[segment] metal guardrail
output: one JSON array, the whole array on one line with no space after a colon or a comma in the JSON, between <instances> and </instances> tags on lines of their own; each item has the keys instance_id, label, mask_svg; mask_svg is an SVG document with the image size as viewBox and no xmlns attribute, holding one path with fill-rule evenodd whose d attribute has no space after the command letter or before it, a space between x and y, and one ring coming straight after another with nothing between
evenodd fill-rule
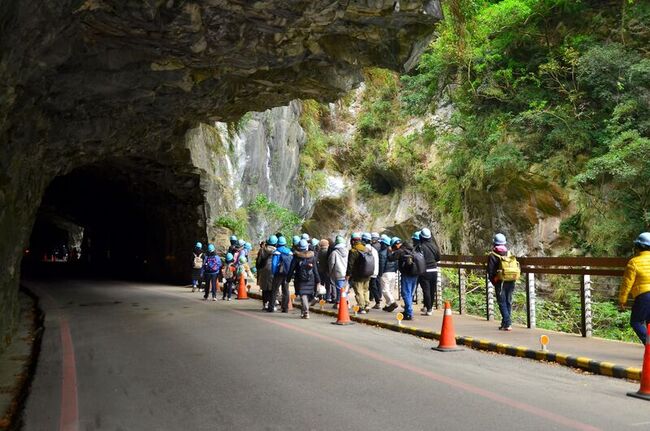
<instances>
[{"instance_id":1,"label":"metal guardrail","mask_svg":"<svg viewBox=\"0 0 650 431\"><path fill-rule=\"evenodd\" d=\"M581 275L580 287L581 303L581 331L583 337L591 337L593 332L592 317L592 297L591 276L622 276L628 259L624 258L565 257L518 257L526 286L527 328L536 328L536 320L535 301L536 297L535 284L535 274ZM458 272L458 311L462 314L466 314L466 270L473 270L486 271L488 256L443 255L438 266L442 268L456 268ZM488 321L494 320L494 307L495 291L494 287L485 275L486 292L486 317ZM442 277L439 276L436 291L436 307L441 307L442 297Z\"/></svg>"}]
</instances>

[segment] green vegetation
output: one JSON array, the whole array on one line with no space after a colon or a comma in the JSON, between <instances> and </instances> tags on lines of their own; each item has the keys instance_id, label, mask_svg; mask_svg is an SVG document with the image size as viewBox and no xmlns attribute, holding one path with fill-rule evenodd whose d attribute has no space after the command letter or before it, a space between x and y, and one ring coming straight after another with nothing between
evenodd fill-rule
<instances>
[{"instance_id":1,"label":"green vegetation","mask_svg":"<svg viewBox=\"0 0 650 431\"><path fill-rule=\"evenodd\" d=\"M267 196L263 194L259 194L247 207L238 209L234 213L225 215L218 218L214 223L215 226L227 228L234 234L240 237L246 237L252 220L257 221L257 224L263 227L263 231L256 233L259 239L270 232L282 231L289 232L297 230L302 224L304 220L300 216L289 210L269 200Z\"/></svg>"}]
</instances>

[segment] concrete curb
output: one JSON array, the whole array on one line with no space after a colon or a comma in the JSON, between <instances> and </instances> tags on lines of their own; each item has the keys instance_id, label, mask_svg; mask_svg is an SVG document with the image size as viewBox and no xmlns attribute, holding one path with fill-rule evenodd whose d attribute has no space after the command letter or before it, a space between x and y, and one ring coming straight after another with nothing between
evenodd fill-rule
<instances>
[{"instance_id":1,"label":"concrete curb","mask_svg":"<svg viewBox=\"0 0 650 431\"><path fill-rule=\"evenodd\" d=\"M556 352L546 352L525 347L493 342L488 340L464 336L456 336L456 343L477 350L489 351L510 356L521 357L539 361L555 363L569 367L584 370L592 373L612 377L640 381L641 369L633 367L626 367L608 362L598 361L585 357L578 357ZM350 319L357 322L379 327L393 331L412 335L427 339L437 340L441 337L439 332L386 322L370 318L350 315ZM337 317L338 312L327 310L322 310L318 307L310 307L310 311L320 314ZM250 297L261 300L261 295L248 293Z\"/></svg>"},{"instance_id":2,"label":"concrete curb","mask_svg":"<svg viewBox=\"0 0 650 431\"><path fill-rule=\"evenodd\" d=\"M42 338L44 327L44 314L39 305L39 298L21 284L21 292L29 297L31 303L28 310L21 311L21 318L31 317L31 321L24 321L20 324L27 328L29 334L13 342L19 344L18 348L28 354L7 358L11 361L17 361L15 379L12 385L1 388L11 395L10 400L4 405L0 406L0 430L17 430L22 428L22 411L32 382L40 352Z\"/></svg>"}]
</instances>

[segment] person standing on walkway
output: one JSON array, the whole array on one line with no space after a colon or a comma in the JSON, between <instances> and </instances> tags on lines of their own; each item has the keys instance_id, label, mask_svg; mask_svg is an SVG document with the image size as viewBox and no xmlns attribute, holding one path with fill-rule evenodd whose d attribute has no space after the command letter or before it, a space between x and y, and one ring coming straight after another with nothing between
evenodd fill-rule
<instances>
[{"instance_id":1,"label":"person standing on walkway","mask_svg":"<svg viewBox=\"0 0 650 431\"><path fill-rule=\"evenodd\" d=\"M278 246L273 255L272 266L273 279L272 286L272 291L270 299L270 304L273 305L266 310L270 312L275 311L275 306L278 294L281 291L282 296L281 301L281 310L283 313L287 313L290 299L289 286L286 278L289 271L290 265L293 258L293 253L291 249L287 247L287 242L286 237L282 236L278 238Z\"/></svg>"},{"instance_id":2,"label":"person standing on walkway","mask_svg":"<svg viewBox=\"0 0 650 431\"><path fill-rule=\"evenodd\" d=\"M222 264L220 257L216 253L215 246L212 244L208 244L208 252L205 257L204 264L205 290L204 291L204 300L207 300L210 293L211 293L213 302L217 300L216 295L218 288L218 279L217 281Z\"/></svg>"},{"instance_id":3,"label":"person standing on walkway","mask_svg":"<svg viewBox=\"0 0 650 431\"><path fill-rule=\"evenodd\" d=\"M314 296L316 286L320 281L317 264L317 260L313 251L309 250L309 242L304 239L299 242L298 250L294 255L287 277L288 284L293 277L296 294L300 296L301 300L301 318L305 319L309 319L309 305Z\"/></svg>"},{"instance_id":4,"label":"person standing on walkway","mask_svg":"<svg viewBox=\"0 0 650 431\"><path fill-rule=\"evenodd\" d=\"M512 331L512 323L511 319L512 309L512 298L515 287L516 281L505 279L504 272L504 261L512 257L506 245L507 243L505 235L498 233L493 237L493 248L488 256L487 273L489 281L494 285L497 300L502 319L499 330Z\"/></svg>"},{"instance_id":5,"label":"person standing on walkway","mask_svg":"<svg viewBox=\"0 0 650 431\"><path fill-rule=\"evenodd\" d=\"M372 253L367 250L365 245L362 241L362 236L358 233L353 233L351 240L351 248L348 259L348 264L346 274L347 279L350 285L354 289L357 305L359 306L361 314L366 314L369 310L369 284L370 278L374 271L374 265Z\"/></svg>"},{"instance_id":6,"label":"person standing on walkway","mask_svg":"<svg viewBox=\"0 0 650 431\"><path fill-rule=\"evenodd\" d=\"M271 299L273 287L272 258L276 250L278 239L275 235L271 235L266 242L266 243L258 252L255 265L257 272L257 283L262 292L263 304L263 310L268 310L275 307L275 302L271 303Z\"/></svg>"},{"instance_id":7,"label":"person standing on walkway","mask_svg":"<svg viewBox=\"0 0 650 431\"><path fill-rule=\"evenodd\" d=\"M629 294L634 300L630 320L630 324L642 343L645 344L647 339L647 325L650 320L650 232L644 232L638 236L634 243L635 251L635 256L629 260L624 273L619 294L619 308L624 312Z\"/></svg>"},{"instance_id":8,"label":"person standing on walkway","mask_svg":"<svg viewBox=\"0 0 650 431\"><path fill-rule=\"evenodd\" d=\"M379 252L381 248L381 245L379 241L380 237L379 233L375 232L370 234L370 240L369 245L372 247L371 251L373 255L375 265L375 269L369 283L370 299L376 302L372 309L381 309L381 301L382 297L379 276Z\"/></svg>"},{"instance_id":9,"label":"person standing on walkway","mask_svg":"<svg viewBox=\"0 0 650 431\"><path fill-rule=\"evenodd\" d=\"M402 243L399 238L394 238L394 244L391 248L392 252L387 259L392 262L397 262L401 277L401 294L404 301L404 320L412 320L413 316L413 292L417 285L418 276L413 247L408 243Z\"/></svg>"},{"instance_id":10,"label":"person standing on walkway","mask_svg":"<svg viewBox=\"0 0 650 431\"><path fill-rule=\"evenodd\" d=\"M329 241L326 239L321 239L319 243L317 257L318 255L318 265L319 277L325 289L325 294L321 296L321 298L331 303L332 293L332 283L329 274L328 256L329 252Z\"/></svg>"},{"instance_id":11,"label":"person standing on walkway","mask_svg":"<svg viewBox=\"0 0 650 431\"><path fill-rule=\"evenodd\" d=\"M390 251L391 239L386 236L381 238L381 248L378 254L379 258L379 271L378 273L381 289L386 305L382 311L391 312L398 308L398 304L395 300L393 293L394 288L397 282L397 262L393 261L389 261L388 257Z\"/></svg>"},{"instance_id":12,"label":"person standing on walkway","mask_svg":"<svg viewBox=\"0 0 650 431\"><path fill-rule=\"evenodd\" d=\"M346 289L346 276L348 264L348 259L349 253L344 238L340 236L336 236L334 248L330 254L328 260L329 275L334 285L333 300L334 304L333 308L338 308L343 290Z\"/></svg>"},{"instance_id":13,"label":"person standing on walkway","mask_svg":"<svg viewBox=\"0 0 650 431\"><path fill-rule=\"evenodd\" d=\"M201 242L196 242L193 252L192 269L192 292L195 292L197 288L200 289L200 284L203 277L203 272L204 258L203 247Z\"/></svg>"},{"instance_id":14,"label":"person standing on walkway","mask_svg":"<svg viewBox=\"0 0 650 431\"><path fill-rule=\"evenodd\" d=\"M236 268L234 260L234 257L232 253L227 253L225 257L225 264L223 268L223 277L224 279L222 299L230 302L231 298L233 289L237 282L236 277Z\"/></svg>"},{"instance_id":15,"label":"person standing on walkway","mask_svg":"<svg viewBox=\"0 0 650 431\"><path fill-rule=\"evenodd\" d=\"M418 248L424 256L426 267L426 272L419 276L419 283L423 291L423 295L425 311L421 314L428 316L432 316L433 302L436 293L437 277L437 264L440 260L440 252L431 232L428 228L423 228L420 232L419 238L420 242Z\"/></svg>"}]
</instances>

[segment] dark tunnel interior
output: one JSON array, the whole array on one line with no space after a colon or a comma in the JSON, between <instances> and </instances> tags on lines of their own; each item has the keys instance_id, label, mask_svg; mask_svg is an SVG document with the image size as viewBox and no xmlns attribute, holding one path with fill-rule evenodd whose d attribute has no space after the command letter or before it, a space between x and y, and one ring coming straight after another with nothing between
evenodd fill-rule
<instances>
[{"instance_id":1,"label":"dark tunnel interior","mask_svg":"<svg viewBox=\"0 0 650 431\"><path fill-rule=\"evenodd\" d=\"M147 160L133 158L111 160L78 168L66 175L55 178L46 190L36 217L29 245L23 260L23 275L37 275L42 272L61 272L67 275L96 276L115 278L179 281L184 279L187 265L183 265L183 250L191 250L191 245L196 238L200 238L200 217L202 202L198 175L180 174L170 167Z\"/></svg>"}]
</instances>

